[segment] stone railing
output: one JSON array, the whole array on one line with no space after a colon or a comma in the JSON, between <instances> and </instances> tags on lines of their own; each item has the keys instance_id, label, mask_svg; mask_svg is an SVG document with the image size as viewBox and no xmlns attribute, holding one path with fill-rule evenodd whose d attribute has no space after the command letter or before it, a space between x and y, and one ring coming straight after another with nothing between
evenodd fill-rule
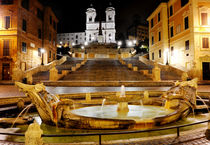
<instances>
[{"instance_id":1,"label":"stone railing","mask_svg":"<svg viewBox=\"0 0 210 145\"><path fill-rule=\"evenodd\" d=\"M60 65L66 61L67 59L67 57L63 56L61 59L52 61L51 63L45 65L41 65L37 67L29 69L24 72L22 71L18 68L13 69L13 80L18 81L22 81L24 77L25 78L27 79L27 83L32 84L33 82L33 75L40 72L47 71L56 66L56 65Z\"/></svg>"},{"instance_id":2,"label":"stone railing","mask_svg":"<svg viewBox=\"0 0 210 145\"><path fill-rule=\"evenodd\" d=\"M49 81L57 81L62 78L66 76L66 75L72 71L73 72L80 68L81 66L86 65L84 64L88 61L85 59L80 63L75 64L77 65L71 67L71 70L62 70L62 72L63 73L59 74L57 69L54 67L50 69L50 74Z\"/></svg>"}]
</instances>

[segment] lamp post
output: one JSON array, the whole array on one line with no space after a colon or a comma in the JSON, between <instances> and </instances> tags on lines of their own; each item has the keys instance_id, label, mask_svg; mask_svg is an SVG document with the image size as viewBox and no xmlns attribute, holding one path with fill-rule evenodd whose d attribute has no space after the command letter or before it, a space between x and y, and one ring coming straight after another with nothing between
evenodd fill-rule
<instances>
[{"instance_id":1,"label":"lamp post","mask_svg":"<svg viewBox=\"0 0 210 145\"><path fill-rule=\"evenodd\" d=\"M42 60L41 65L44 65L44 59L43 61L44 57L45 49L42 48L41 51Z\"/></svg>"}]
</instances>

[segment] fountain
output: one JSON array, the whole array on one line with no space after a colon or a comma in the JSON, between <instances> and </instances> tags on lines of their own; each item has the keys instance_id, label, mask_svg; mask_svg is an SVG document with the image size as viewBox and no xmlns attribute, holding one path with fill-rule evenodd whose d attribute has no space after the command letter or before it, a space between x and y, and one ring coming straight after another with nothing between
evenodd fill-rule
<instances>
[{"instance_id":1,"label":"fountain","mask_svg":"<svg viewBox=\"0 0 210 145\"><path fill-rule=\"evenodd\" d=\"M144 94L134 95L126 95L124 86L121 87L121 91L120 95L114 96L108 96L104 98L103 105L99 106L85 107L77 109L73 108L74 101L69 99L60 99L54 95L48 93L45 88L43 84L32 85L28 85L16 82L16 86L17 86L31 98L32 102L36 107L41 118L44 123L54 125L70 128L93 129L117 129L146 128L150 128L158 125L162 125L187 117L191 110L195 108L196 103L197 89L197 79L193 79L195 80L180 82L176 82L174 86L161 97L151 98L146 90ZM104 105L105 101L112 103L114 105ZM91 102L92 101L88 99L90 95L86 95L87 100ZM165 103L164 108L162 105L164 101ZM133 105L137 103L138 101L139 105ZM140 102L142 102L142 106Z\"/></svg>"}]
</instances>

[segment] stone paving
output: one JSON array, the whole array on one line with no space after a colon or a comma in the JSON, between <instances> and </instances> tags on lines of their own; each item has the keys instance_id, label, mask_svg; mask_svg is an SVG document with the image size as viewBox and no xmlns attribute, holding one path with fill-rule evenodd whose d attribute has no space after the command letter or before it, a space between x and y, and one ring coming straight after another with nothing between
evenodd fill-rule
<instances>
[{"instance_id":1,"label":"stone paving","mask_svg":"<svg viewBox=\"0 0 210 145\"><path fill-rule=\"evenodd\" d=\"M120 87L47 87L47 89L50 93L55 94L64 94L79 93L96 92L111 92L120 91ZM24 94L20 92L19 92L18 88L13 85L0 85L0 98L15 97L24 96ZM170 88L168 87L126 87L126 91L142 91L146 90L161 91L166 91ZM198 88L198 92L210 92L210 85L199 85Z\"/></svg>"}]
</instances>

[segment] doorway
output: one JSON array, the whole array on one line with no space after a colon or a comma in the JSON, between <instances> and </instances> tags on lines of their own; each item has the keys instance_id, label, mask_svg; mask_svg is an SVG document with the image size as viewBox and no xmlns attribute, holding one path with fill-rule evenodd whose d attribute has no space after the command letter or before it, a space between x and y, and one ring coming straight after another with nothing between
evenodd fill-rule
<instances>
[{"instance_id":1,"label":"doorway","mask_svg":"<svg viewBox=\"0 0 210 145\"><path fill-rule=\"evenodd\" d=\"M203 71L203 80L210 80L210 62L204 62L202 63Z\"/></svg>"},{"instance_id":2,"label":"doorway","mask_svg":"<svg viewBox=\"0 0 210 145\"><path fill-rule=\"evenodd\" d=\"M2 80L10 80L11 79L10 74L10 64L8 63L3 63L2 66Z\"/></svg>"}]
</instances>

